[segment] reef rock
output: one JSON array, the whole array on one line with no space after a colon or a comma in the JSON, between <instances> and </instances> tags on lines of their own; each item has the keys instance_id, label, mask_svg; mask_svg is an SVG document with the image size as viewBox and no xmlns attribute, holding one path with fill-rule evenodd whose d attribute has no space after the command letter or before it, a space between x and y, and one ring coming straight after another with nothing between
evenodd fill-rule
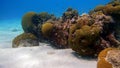
<instances>
[{"instance_id":1,"label":"reef rock","mask_svg":"<svg viewBox=\"0 0 120 68\"><path fill-rule=\"evenodd\" d=\"M33 34L29 33L24 33L16 37L13 41L12 46L13 48L20 47L28 47L35 46L39 46L39 41L38 40Z\"/></svg>"},{"instance_id":2,"label":"reef rock","mask_svg":"<svg viewBox=\"0 0 120 68\"><path fill-rule=\"evenodd\" d=\"M99 56L98 57L98 61L97 68L120 68L120 50L113 48L108 48L100 52Z\"/></svg>"},{"instance_id":3,"label":"reef rock","mask_svg":"<svg viewBox=\"0 0 120 68\"><path fill-rule=\"evenodd\" d=\"M13 44L18 44L13 46L13 47L17 47L19 46L19 42L22 46L27 46L26 43L27 45L30 40L30 42L33 41L33 44L29 45L28 46L34 46L38 44L39 43L37 42L46 42L46 41L52 44L53 44L54 47L59 48L70 48L72 49L79 54L83 56L98 56L99 52L106 48L113 47L117 48L120 47L120 1L113 1L105 5L99 6L94 9L88 14L87 14L80 16L77 10L70 8L69 8L63 13L62 17L56 18L53 14L49 14L46 12L38 13L32 12L26 13L23 17L22 22L22 26L25 33L35 34L33 35L36 37L32 38L28 34L27 38L21 39L21 35L17 37L18 39L17 41L13 40ZM39 41L38 40L36 39L39 39ZM36 41L37 43L35 43ZM44 41L41 41L42 40ZM24 44L26 45L23 45Z\"/></svg>"}]
</instances>

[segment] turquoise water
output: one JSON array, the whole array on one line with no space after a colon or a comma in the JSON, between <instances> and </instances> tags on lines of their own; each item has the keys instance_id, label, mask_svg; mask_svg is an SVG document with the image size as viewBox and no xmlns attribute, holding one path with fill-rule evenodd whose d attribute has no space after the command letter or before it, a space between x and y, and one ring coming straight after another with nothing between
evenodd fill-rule
<instances>
[{"instance_id":1,"label":"turquoise water","mask_svg":"<svg viewBox=\"0 0 120 68\"><path fill-rule=\"evenodd\" d=\"M15 37L23 32L21 25L20 21L21 22L20 20L4 20L2 21L1 19L0 24L0 48L8 48L12 46L12 41Z\"/></svg>"},{"instance_id":2,"label":"turquoise water","mask_svg":"<svg viewBox=\"0 0 120 68\"><path fill-rule=\"evenodd\" d=\"M96 7L98 5L104 4L103 5L109 2L111 0L87 0L89 1L83 0L2 0L0 3L0 9L1 7L0 14L0 48L7 48L11 47L13 38L14 38L18 35L22 33L23 33L23 31L21 25L21 21L22 17L26 12L33 11L38 13L41 12L46 12L54 14L58 17L62 16L62 13L69 7L71 7L78 10L80 15L83 13L87 13L92 9Z\"/></svg>"}]
</instances>

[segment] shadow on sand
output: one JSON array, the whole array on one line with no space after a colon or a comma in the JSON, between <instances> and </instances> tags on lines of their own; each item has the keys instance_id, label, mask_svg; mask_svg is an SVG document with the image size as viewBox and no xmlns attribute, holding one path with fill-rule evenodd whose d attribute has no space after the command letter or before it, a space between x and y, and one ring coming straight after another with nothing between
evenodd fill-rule
<instances>
[{"instance_id":1,"label":"shadow on sand","mask_svg":"<svg viewBox=\"0 0 120 68\"><path fill-rule=\"evenodd\" d=\"M77 53L76 52L72 52L72 53L76 58L81 59L88 60L93 61L91 60L97 61L97 57L89 56L81 56Z\"/></svg>"}]
</instances>

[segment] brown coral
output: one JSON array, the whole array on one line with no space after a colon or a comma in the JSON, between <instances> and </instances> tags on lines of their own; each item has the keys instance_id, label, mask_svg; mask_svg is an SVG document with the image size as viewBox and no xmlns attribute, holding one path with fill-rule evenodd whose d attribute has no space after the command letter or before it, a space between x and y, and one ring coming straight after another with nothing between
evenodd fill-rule
<instances>
[{"instance_id":1,"label":"brown coral","mask_svg":"<svg viewBox=\"0 0 120 68\"><path fill-rule=\"evenodd\" d=\"M67 19L71 19L79 16L77 15L79 14L78 11L71 8L69 8L66 10L67 11L63 13L62 17L63 21L66 21Z\"/></svg>"},{"instance_id":2,"label":"brown coral","mask_svg":"<svg viewBox=\"0 0 120 68\"><path fill-rule=\"evenodd\" d=\"M120 50L119 50L115 48L107 48L102 51L100 53L98 57L98 59L97 68L119 68L120 64L119 59L120 61Z\"/></svg>"},{"instance_id":3,"label":"brown coral","mask_svg":"<svg viewBox=\"0 0 120 68\"><path fill-rule=\"evenodd\" d=\"M52 41L53 43L54 41L54 45L58 48L68 48L69 47L68 44L68 36L69 32L68 34L69 27L68 29L69 24L67 23L56 23L55 22L54 27L52 34L52 39L51 37ZM67 24L68 24L68 25L67 26Z\"/></svg>"},{"instance_id":4,"label":"brown coral","mask_svg":"<svg viewBox=\"0 0 120 68\"><path fill-rule=\"evenodd\" d=\"M29 33L35 33L35 31L34 31L36 26L34 24L32 20L32 17L37 13L33 12L29 12L25 14L22 19L22 27L24 31L24 32Z\"/></svg>"},{"instance_id":5,"label":"brown coral","mask_svg":"<svg viewBox=\"0 0 120 68\"><path fill-rule=\"evenodd\" d=\"M12 46L12 47L16 48L14 47L22 47L20 46L24 47L37 46L39 46L39 42L36 36L31 33L24 33L22 34L21 34L13 39Z\"/></svg>"},{"instance_id":6,"label":"brown coral","mask_svg":"<svg viewBox=\"0 0 120 68\"><path fill-rule=\"evenodd\" d=\"M48 22L47 22L43 24L41 29L43 36L47 37L47 38L51 35L49 34L53 34L51 32L53 29L54 28L52 23Z\"/></svg>"},{"instance_id":7,"label":"brown coral","mask_svg":"<svg viewBox=\"0 0 120 68\"><path fill-rule=\"evenodd\" d=\"M82 55L91 55L95 54L94 46L95 42L97 42L99 38L100 28L97 26L91 27L86 25L84 26L80 29L76 30L71 40L70 41L69 45L71 45L71 48L77 52Z\"/></svg>"},{"instance_id":8,"label":"brown coral","mask_svg":"<svg viewBox=\"0 0 120 68\"><path fill-rule=\"evenodd\" d=\"M63 13L62 17L58 18L58 19L53 15L46 12L44 12L37 14L33 12L28 13L23 16L22 25L23 29L25 32L26 33L32 33L40 39L38 40L46 40L51 43L56 47L59 48L68 48L70 47L75 51L81 55L84 56L92 55L92 56L96 55L102 50L109 47L120 47L120 33L119 29L120 25L120 3L116 1L111 2L103 6L99 6L97 7L89 14L84 15L80 16L78 15L78 11L71 8L69 8Z\"/></svg>"}]
</instances>

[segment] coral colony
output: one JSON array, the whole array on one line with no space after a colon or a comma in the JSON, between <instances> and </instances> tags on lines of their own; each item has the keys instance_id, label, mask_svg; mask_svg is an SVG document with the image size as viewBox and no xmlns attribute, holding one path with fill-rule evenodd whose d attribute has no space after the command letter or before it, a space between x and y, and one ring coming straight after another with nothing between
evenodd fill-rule
<instances>
[{"instance_id":1,"label":"coral colony","mask_svg":"<svg viewBox=\"0 0 120 68\"><path fill-rule=\"evenodd\" d=\"M101 5L90 11L89 14L85 14L81 16L79 15L78 11L71 8L69 8L63 13L62 17L57 18L52 14L48 14L47 12L37 13L33 12L29 12L24 15L22 19L22 27L24 31L24 33L16 37L13 41L12 47L22 47L38 46L39 44L39 42L46 42L52 44L54 48L55 47L59 49L64 48L70 48L80 55L83 56L98 56L99 59L98 64L98 68L120 68L120 26L120 1L118 0L114 1L113 1L105 5ZM115 56L110 56L113 55ZM106 59L107 57L107 61Z\"/></svg>"}]
</instances>

